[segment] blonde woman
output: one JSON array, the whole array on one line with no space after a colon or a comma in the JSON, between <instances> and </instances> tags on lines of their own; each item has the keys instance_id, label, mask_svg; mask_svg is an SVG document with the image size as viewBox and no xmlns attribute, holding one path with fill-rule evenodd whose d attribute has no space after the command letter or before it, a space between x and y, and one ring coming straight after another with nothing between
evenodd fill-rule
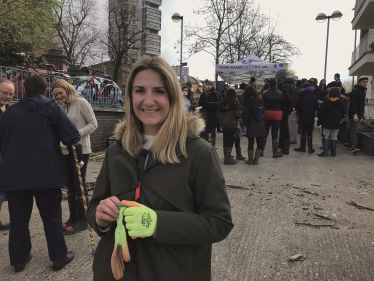
<instances>
[{"instance_id":1,"label":"blonde woman","mask_svg":"<svg viewBox=\"0 0 374 281\"><path fill-rule=\"evenodd\" d=\"M225 239L233 227L230 211L230 206L219 161L215 149L198 136L204 127L204 121L195 113L185 114L184 103L178 79L172 68L160 57L143 57L134 66L128 78L125 100L126 114L124 120L117 125L115 134L119 141L109 147L97 180L93 196L88 207L87 218L90 226L102 237L96 250L93 264L94 280L135 280L139 281L192 280L211 281L211 256L212 244ZM115 242L116 221L119 215L119 210L116 205L122 200L135 201L138 207L128 207L120 214L125 216L123 222L128 234L127 242L131 258L129 262L120 262L116 277L111 268L111 258ZM117 237L120 241L124 241L125 236ZM137 220L139 214L143 219Z\"/></svg>"},{"instance_id":2,"label":"blonde woman","mask_svg":"<svg viewBox=\"0 0 374 281\"><path fill-rule=\"evenodd\" d=\"M86 172L89 159L89 155L91 152L90 134L94 132L98 126L96 118L92 108L88 101L80 96L71 84L66 81L61 79L56 81L52 85L52 89L55 100L61 105L62 105L68 116L77 128L81 138L80 143L82 146L82 150L83 156L82 160L84 164L81 168L82 179L86 195L87 197L86 180ZM62 150L65 156L66 166L66 182L68 190L69 219L63 224L64 232L66 234L74 234L87 228L87 221L85 217L85 213L81 194L79 182L76 171L73 155L65 150Z\"/></svg>"}]
</instances>

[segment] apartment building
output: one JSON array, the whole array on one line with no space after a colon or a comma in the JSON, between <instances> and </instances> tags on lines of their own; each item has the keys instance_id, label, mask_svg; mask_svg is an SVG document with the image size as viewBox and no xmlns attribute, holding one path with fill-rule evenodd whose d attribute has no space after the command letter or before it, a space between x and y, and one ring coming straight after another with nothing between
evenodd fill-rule
<instances>
[{"instance_id":1,"label":"apartment building","mask_svg":"<svg viewBox=\"0 0 374 281\"><path fill-rule=\"evenodd\" d=\"M187 77L189 74L189 67L184 67L183 65L182 70L182 74L181 72L182 78L183 81L187 81ZM178 77L179 79L180 74L181 66L177 65L178 66L172 66L173 70L174 70Z\"/></svg>"},{"instance_id":2,"label":"apartment building","mask_svg":"<svg viewBox=\"0 0 374 281\"><path fill-rule=\"evenodd\" d=\"M358 76L365 75L369 77L369 80L367 94L367 98L374 99L373 76L374 78L374 22L373 18L374 12L374 0L356 0L354 11L354 17L352 21L352 29L357 31L357 42L356 47L353 51L352 56L351 66L349 68L349 76Z\"/></svg>"},{"instance_id":3,"label":"apartment building","mask_svg":"<svg viewBox=\"0 0 374 281\"><path fill-rule=\"evenodd\" d=\"M136 44L128 51L128 55L131 59L131 61L135 61L143 55L149 55L151 56L160 55L161 51L161 36L158 34L161 29L161 14L160 7L162 3L162 0L108 0L109 7L109 11L125 9L129 9L133 13L137 15L131 19L130 27L127 32L137 33L136 38ZM109 17L109 25L114 26L114 17ZM113 36L120 36L120 33L124 30L116 30L113 34ZM124 63L128 63L127 59Z\"/></svg>"}]
</instances>

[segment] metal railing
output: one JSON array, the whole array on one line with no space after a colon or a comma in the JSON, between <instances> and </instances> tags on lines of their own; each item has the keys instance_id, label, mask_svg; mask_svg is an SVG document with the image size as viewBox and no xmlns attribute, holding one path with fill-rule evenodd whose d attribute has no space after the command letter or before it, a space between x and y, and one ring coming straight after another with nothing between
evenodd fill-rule
<instances>
[{"instance_id":1,"label":"metal railing","mask_svg":"<svg viewBox=\"0 0 374 281\"><path fill-rule=\"evenodd\" d=\"M364 54L370 51L374 51L374 34L373 32L369 32L360 42L359 44L353 52L352 55L352 61L351 59L352 65L356 63Z\"/></svg>"}]
</instances>

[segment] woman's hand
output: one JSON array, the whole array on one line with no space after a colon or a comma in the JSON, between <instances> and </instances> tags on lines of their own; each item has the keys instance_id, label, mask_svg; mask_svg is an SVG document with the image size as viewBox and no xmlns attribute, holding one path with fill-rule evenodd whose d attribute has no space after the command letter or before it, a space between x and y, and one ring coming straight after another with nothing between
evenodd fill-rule
<instances>
[{"instance_id":1,"label":"woman's hand","mask_svg":"<svg viewBox=\"0 0 374 281\"><path fill-rule=\"evenodd\" d=\"M79 164L80 167L83 167L84 166L84 162L82 160Z\"/></svg>"},{"instance_id":2,"label":"woman's hand","mask_svg":"<svg viewBox=\"0 0 374 281\"><path fill-rule=\"evenodd\" d=\"M106 227L113 222L117 220L119 214L119 210L117 206L115 205L120 203L120 201L117 197L113 196L106 199L100 201L100 202L96 209L96 222L99 226L104 228Z\"/></svg>"}]
</instances>

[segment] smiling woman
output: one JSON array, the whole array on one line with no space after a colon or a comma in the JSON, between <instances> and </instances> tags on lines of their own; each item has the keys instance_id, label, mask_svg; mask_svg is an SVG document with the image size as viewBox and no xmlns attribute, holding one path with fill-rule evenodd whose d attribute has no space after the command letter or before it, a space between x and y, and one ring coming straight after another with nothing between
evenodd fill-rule
<instances>
[{"instance_id":1,"label":"smiling woman","mask_svg":"<svg viewBox=\"0 0 374 281\"><path fill-rule=\"evenodd\" d=\"M211 254L212 244L226 238L233 226L231 219L230 207L216 150L198 136L204 127L204 121L196 114L185 114L184 98L175 71L160 57L144 57L135 64L127 82L125 119L116 126L116 142L109 147L96 183L92 199L88 207L87 218L91 227L102 237L96 250L93 264L94 280L162 281L169 280L193 280L206 281L211 280ZM210 173L205 173L208 166Z\"/></svg>"}]
</instances>

